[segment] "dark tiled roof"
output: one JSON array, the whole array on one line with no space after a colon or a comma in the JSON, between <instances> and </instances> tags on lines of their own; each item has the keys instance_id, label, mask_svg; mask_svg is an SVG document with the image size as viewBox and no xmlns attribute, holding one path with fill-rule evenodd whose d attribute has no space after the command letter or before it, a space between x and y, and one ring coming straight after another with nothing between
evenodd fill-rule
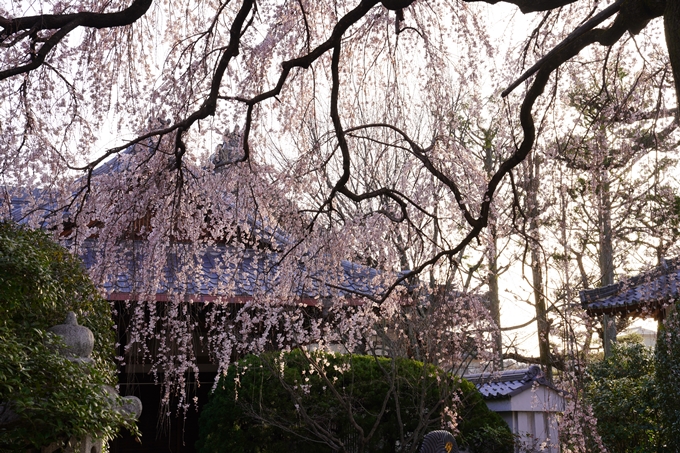
<instances>
[{"instance_id":1,"label":"dark tiled roof","mask_svg":"<svg viewBox=\"0 0 680 453\"><path fill-rule=\"evenodd\" d=\"M30 190L23 188L5 186L1 188L0 203L0 209L2 209L2 217L9 218L19 223L25 223L28 218L36 214L41 227L45 227L47 216L56 212L59 208L54 193L43 189L36 189Z\"/></svg>"},{"instance_id":2,"label":"dark tiled roof","mask_svg":"<svg viewBox=\"0 0 680 453\"><path fill-rule=\"evenodd\" d=\"M465 376L466 379L475 384L482 395L486 399L499 399L508 398L531 388L534 384L547 386L551 387L538 366L534 365L527 369L509 370L498 373L487 373Z\"/></svg>"},{"instance_id":3,"label":"dark tiled roof","mask_svg":"<svg viewBox=\"0 0 680 453\"><path fill-rule=\"evenodd\" d=\"M641 274L604 287L579 292L582 306L591 316L601 314L621 314L659 318L663 316L663 306L679 297L680 267L680 257L663 261L661 265L647 272Z\"/></svg>"},{"instance_id":4,"label":"dark tiled roof","mask_svg":"<svg viewBox=\"0 0 680 453\"><path fill-rule=\"evenodd\" d=\"M188 296L203 296L222 297L227 295L239 297L271 294L281 284L280 267L277 263L281 256L275 252L241 251L238 259L234 259L236 248L226 245L196 247L186 244L178 244L173 247L174 252L167 256L156 294L181 293ZM287 281L291 294L304 298L377 296L385 288L379 282L380 272L372 268L345 260L340 262L334 271L314 272L301 267L297 275ZM122 257L118 257L118 269L124 269L108 277L102 286L110 293L116 293L120 296L137 292L142 288L141 273L135 271L146 259L136 251L144 248L134 246L135 241L129 241L130 249ZM9 195L10 199L8 217L22 223L28 214L27 210L37 205L41 212L39 218L54 205L47 192L16 190ZM264 242L272 241L281 244L289 243L290 239L279 229L264 227L257 221L250 226ZM82 257L87 267L93 267L98 259L96 240L89 240ZM185 275L180 280L176 275ZM4 202L0 206L8 206Z\"/></svg>"},{"instance_id":5,"label":"dark tiled roof","mask_svg":"<svg viewBox=\"0 0 680 453\"><path fill-rule=\"evenodd\" d=\"M278 254L239 250L227 245L194 246L189 244L176 244L168 254L155 291L157 295L177 294L194 299L241 297L248 298L273 295L279 290L300 299L314 299L336 297L378 296L384 287L380 282L380 273L374 269L344 260L336 268L310 271L301 265L283 278ZM110 274L102 285L109 293L121 298L128 294L149 292L141 279L143 274L136 271L145 260L143 242L130 240L128 251L117 259L117 271ZM90 240L83 257L87 267L93 267L101 258L95 240Z\"/></svg>"},{"instance_id":6,"label":"dark tiled roof","mask_svg":"<svg viewBox=\"0 0 680 453\"><path fill-rule=\"evenodd\" d=\"M340 262L334 269L310 270L301 265L295 274L282 279L278 253L248 250L237 252L236 248L228 245L195 246L190 244L174 244L166 257L162 273L155 290L158 296L175 294L202 299L226 297L253 297L273 294L282 285L287 285L284 292L306 300L333 297L378 297L385 287L381 282L380 272L375 269L345 260ZM118 270L109 274L102 285L108 292L122 298L129 294L154 292L145 288L138 270L146 258L144 248L139 241L128 241L129 246L122 255L116 257ZM56 208L55 197L49 191L41 190L10 189L5 186L4 195L0 200L0 207L9 207L9 217L22 224L29 210L38 210L38 219ZM262 243L285 245L294 242L284 230L263 225L260 221L248 217L245 222ZM125 172L129 167L130 157L146 147L130 147L97 167L93 172L93 176ZM84 248L82 257L88 269L105 259L97 248L97 241L90 238Z\"/></svg>"}]
</instances>

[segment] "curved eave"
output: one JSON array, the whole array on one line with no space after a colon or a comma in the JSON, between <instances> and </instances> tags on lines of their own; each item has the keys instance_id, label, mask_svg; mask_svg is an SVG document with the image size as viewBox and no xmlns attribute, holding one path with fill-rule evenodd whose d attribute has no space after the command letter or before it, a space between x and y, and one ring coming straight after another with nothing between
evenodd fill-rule
<instances>
[{"instance_id":1,"label":"curved eave","mask_svg":"<svg viewBox=\"0 0 680 453\"><path fill-rule=\"evenodd\" d=\"M219 303L240 305L255 301L259 298L247 295L237 296L220 296L201 294L187 294L180 298L182 301L192 303ZM137 301L142 300L149 301L149 296L125 292L114 291L105 296L108 301ZM308 297L302 297L289 302L292 304L323 307L324 303L323 299ZM367 302L359 298L353 298L350 297L342 299L345 306L361 306ZM154 302L169 302L178 298L162 293L158 293L153 296Z\"/></svg>"},{"instance_id":2,"label":"curved eave","mask_svg":"<svg viewBox=\"0 0 680 453\"><path fill-rule=\"evenodd\" d=\"M617 315L636 318L652 318L658 321L663 319L665 315L665 308L668 304L669 300L665 298L663 299L657 299L653 300L639 301L632 303L610 303L606 301L590 304L585 307L586 313L592 317L604 315Z\"/></svg>"}]
</instances>

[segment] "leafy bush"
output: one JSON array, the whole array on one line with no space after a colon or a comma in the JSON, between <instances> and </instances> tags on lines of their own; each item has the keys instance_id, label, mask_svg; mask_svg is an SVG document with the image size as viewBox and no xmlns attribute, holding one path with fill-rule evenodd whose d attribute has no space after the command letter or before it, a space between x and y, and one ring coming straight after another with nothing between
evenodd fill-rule
<instances>
[{"instance_id":1,"label":"leafy bush","mask_svg":"<svg viewBox=\"0 0 680 453\"><path fill-rule=\"evenodd\" d=\"M613 346L612 354L604 360L591 364L588 369L589 379L586 390L586 396L598 421L597 428L604 444L610 453L632 453L657 452L658 428L661 420L658 406L657 389L655 374L655 359L653 351L639 342L625 340Z\"/></svg>"},{"instance_id":2,"label":"leafy bush","mask_svg":"<svg viewBox=\"0 0 680 453\"><path fill-rule=\"evenodd\" d=\"M659 329L656 350L656 368L655 372L659 418L659 451L680 452L680 311L680 305L677 301L675 306L665 321L664 325Z\"/></svg>"},{"instance_id":3,"label":"leafy bush","mask_svg":"<svg viewBox=\"0 0 680 453\"><path fill-rule=\"evenodd\" d=\"M116 371L113 359L114 332L108 302L102 299L86 274L81 262L47 237L45 233L28 229L9 222L0 222L0 422L0 451L24 451L41 448L55 442L94 433L110 437L122 424L135 431L134 424L111 406L111 396L104 392L102 385L115 385ZM96 340L92 365L77 364L55 353L62 344L60 338L46 331L51 326L62 323L68 311L75 311L80 322L92 330Z\"/></svg>"},{"instance_id":4,"label":"leafy bush","mask_svg":"<svg viewBox=\"0 0 680 453\"><path fill-rule=\"evenodd\" d=\"M203 453L224 452L270 452L291 451L300 452L341 451L339 441L360 451L380 452L415 451L424 434L452 420L446 414L457 410L460 444L469 445L472 452L513 452L513 438L508 427L500 417L488 409L473 384L416 361L404 359L393 360L381 357L317 353L309 354L296 350L289 353L274 353L247 357L229 368L228 373L221 378L209 402L201 413L199 451ZM481 446L478 442L485 430L491 429L496 439Z\"/></svg>"}]
</instances>

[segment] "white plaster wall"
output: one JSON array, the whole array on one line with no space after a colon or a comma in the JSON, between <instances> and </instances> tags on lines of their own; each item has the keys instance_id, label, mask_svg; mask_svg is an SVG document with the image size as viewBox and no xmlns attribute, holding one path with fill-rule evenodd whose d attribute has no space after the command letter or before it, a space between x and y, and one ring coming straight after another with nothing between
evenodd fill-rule
<instances>
[{"instance_id":1,"label":"white plaster wall","mask_svg":"<svg viewBox=\"0 0 680 453\"><path fill-rule=\"evenodd\" d=\"M518 434L527 447L548 453L560 453L557 420L557 415L564 410L564 401L560 394L552 389L543 386L539 386L524 391L507 399L487 401L487 406L492 410L498 413L508 424L514 434ZM518 447L515 451L519 453L522 450Z\"/></svg>"}]
</instances>

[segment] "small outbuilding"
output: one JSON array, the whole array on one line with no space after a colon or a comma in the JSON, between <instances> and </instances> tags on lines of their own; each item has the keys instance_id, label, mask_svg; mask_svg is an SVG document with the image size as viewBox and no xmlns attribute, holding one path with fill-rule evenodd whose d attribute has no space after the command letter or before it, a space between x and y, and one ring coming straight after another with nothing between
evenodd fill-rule
<instances>
[{"instance_id":1,"label":"small outbuilding","mask_svg":"<svg viewBox=\"0 0 680 453\"><path fill-rule=\"evenodd\" d=\"M559 415L564 411L564 399L561 393L547 381L539 367L534 365L527 369L509 370L498 373L488 373L466 376L469 381L475 383L489 408L500 415L508 424L511 430L530 451L532 447L539 450L552 453L560 453L558 423ZM516 451L521 451L518 444Z\"/></svg>"}]
</instances>

